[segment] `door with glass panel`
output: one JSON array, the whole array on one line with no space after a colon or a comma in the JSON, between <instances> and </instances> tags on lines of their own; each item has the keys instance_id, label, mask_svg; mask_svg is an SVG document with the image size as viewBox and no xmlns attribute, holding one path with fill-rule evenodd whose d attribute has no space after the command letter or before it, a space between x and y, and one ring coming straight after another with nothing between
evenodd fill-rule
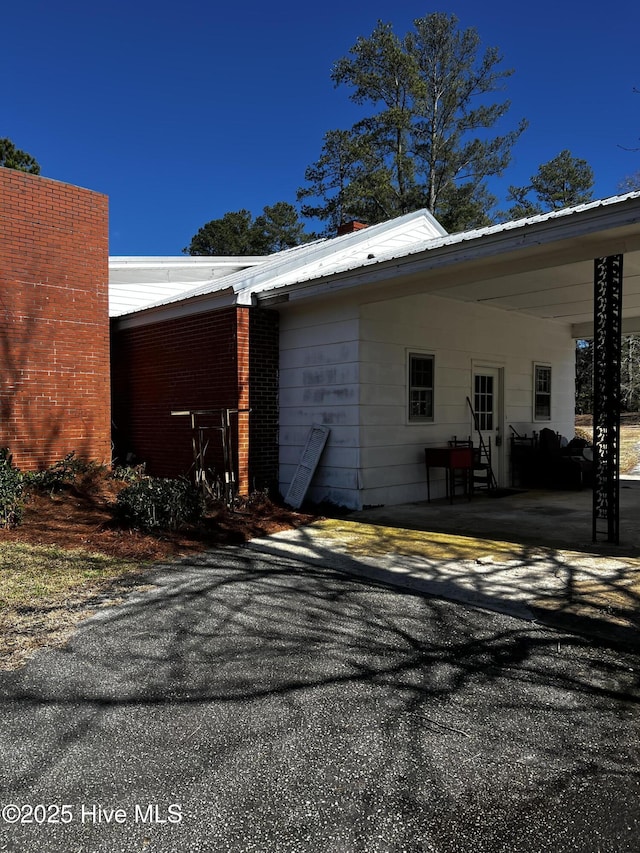
<instances>
[{"instance_id":1,"label":"door with glass panel","mask_svg":"<svg viewBox=\"0 0 640 853\"><path fill-rule=\"evenodd\" d=\"M502 459L503 455L502 440L502 411L501 388L502 372L501 368L477 367L473 373L472 397L471 401L475 415L475 421L473 425L473 440L475 446L480 443L477 427L487 448L491 447L491 464L495 478L498 484L502 484Z\"/></svg>"}]
</instances>

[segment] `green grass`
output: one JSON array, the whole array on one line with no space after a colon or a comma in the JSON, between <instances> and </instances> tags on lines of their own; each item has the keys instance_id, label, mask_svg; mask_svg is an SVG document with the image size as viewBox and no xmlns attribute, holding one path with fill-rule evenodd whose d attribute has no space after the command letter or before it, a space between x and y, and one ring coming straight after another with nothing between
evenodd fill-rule
<instances>
[{"instance_id":1,"label":"green grass","mask_svg":"<svg viewBox=\"0 0 640 853\"><path fill-rule=\"evenodd\" d=\"M99 591L110 583L140 570L141 564L98 554L93 554L79 550L66 550L54 547L34 546L23 544L1 543L0 548L0 609L38 606L45 602L62 604L71 598L86 597Z\"/></svg>"}]
</instances>

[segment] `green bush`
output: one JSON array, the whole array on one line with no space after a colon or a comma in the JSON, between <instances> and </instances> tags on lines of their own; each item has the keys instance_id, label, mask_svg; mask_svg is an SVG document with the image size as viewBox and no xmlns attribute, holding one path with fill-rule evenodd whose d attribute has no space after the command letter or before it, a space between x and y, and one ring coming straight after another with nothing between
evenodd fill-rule
<instances>
[{"instance_id":1,"label":"green bush","mask_svg":"<svg viewBox=\"0 0 640 853\"><path fill-rule=\"evenodd\" d=\"M0 448L0 527L7 528L19 525L23 515L23 505L24 475L12 465L12 457L6 448Z\"/></svg>"},{"instance_id":2,"label":"green bush","mask_svg":"<svg viewBox=\"0 0 640 853\"><path fill-rule=\"evenodd\" d=\"M185 523L198 521L202 516L204 508L200 493L185 479L144 478L128 486L121 491L117 499L117 508L120 515L127 523L146 530L163 529L175 530Z\"/></svg>"}]
</instances>

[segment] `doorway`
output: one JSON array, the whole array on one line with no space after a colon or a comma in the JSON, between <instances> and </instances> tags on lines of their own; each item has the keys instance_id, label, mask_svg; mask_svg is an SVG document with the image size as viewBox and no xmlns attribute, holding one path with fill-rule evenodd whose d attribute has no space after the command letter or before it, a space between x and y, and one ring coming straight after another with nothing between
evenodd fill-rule
<instances>
[{"instance_id":1,"label":"doorway","mask_svg":"<svg viewBox=\"0 0 640 853\"><path fill-rule=\"evenodd\" d=\"M494 475L498 485L504 485L505 464L504 459L503 426L503 383L504 367L494 366L474 365L473 371L471 403L475 412L478 431L476 431L476 424L472 424L474 443L479 443L478 430L486 447L491 446L491 462Z\"/></svg>"}]
</instances>

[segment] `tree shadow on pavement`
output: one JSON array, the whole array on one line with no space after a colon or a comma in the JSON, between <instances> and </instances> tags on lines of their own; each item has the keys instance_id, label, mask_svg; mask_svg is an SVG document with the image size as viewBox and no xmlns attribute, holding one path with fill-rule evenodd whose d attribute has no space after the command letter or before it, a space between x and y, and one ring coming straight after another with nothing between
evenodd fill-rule
<instances>
[{"instance_id":1,"label":"tree shadow on pavement","mask_svg":"<svg viewBox=\"0 0 640 853\"><path fill-rule=\"evenodd\" d=\"M496 840L493 849L505 849L513 842L503 823L490 817L513 810L507 823L513 833L515 814L549 814L549 800L576 809L569 794L576 784L594 797L604 776L617 788L638 784L638 767L629 762L630 751L637 749L639 660L631 653L607 651L596 643L490 612L484 613L406 591L381 588L365 579L351 578L320 566L332 555L317 552L318 565L238 547L192 557L158 571L153 589L85 623L65 650L40 653L23 670L2 675L0 743L3 755L4 788L15 792L45 785L69 759L69 753L92 755L99 773L95 740L108 739L117 720L140 750L154 758L154 774L203 778L213 761L226 766L246 762L254 775L278 771L288 792L287 815L298 809L302 774L311 773L327 796L347 798L336 820L345 822L340 832L369 833L374 820L392 822L384 829L395 847L361 848L357 844L325 849L427 850L441 848L417 845L429 823L434 846L441 841L447 850L476 850L468 816L483 813L482 831ZM230 827L248 805L237 785L215 793ZM426 809L448 810L448 828L435 826ZM446 847L452 823L459 842L457 847ZM269 844L256 823L254 843Z\"/></svg>"}]
</instances>

